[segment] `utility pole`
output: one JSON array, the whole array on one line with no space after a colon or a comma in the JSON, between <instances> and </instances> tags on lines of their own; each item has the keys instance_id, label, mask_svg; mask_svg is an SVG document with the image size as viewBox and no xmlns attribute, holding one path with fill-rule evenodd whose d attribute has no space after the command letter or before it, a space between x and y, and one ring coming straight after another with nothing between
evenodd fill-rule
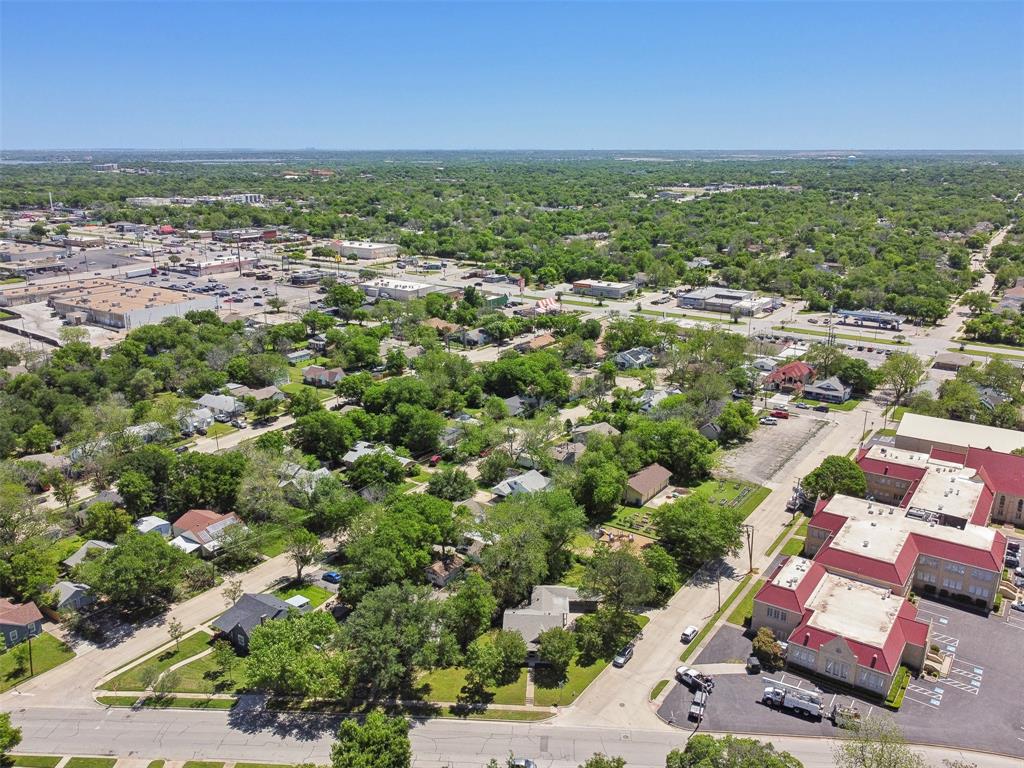
<instances>
[{"instance_id":1,"label":"utility pole","mask_svg":"<svg viewBox=\"0 0 1024 768\"><path fill-rule=\"evenodd\" d=\"M745 523L740 526L746 538L746 544L748 552L748 572L752 574L753 570L752 560L753 556L754 525Z\"/></svg>"},{"instance_id":2,"label":"utility pole","mask_svg":"<svg viewBox=\"0 0 1024 768\"><path fill-rule=\"evenodd\" d=\"M30 631L27 639L28 647L28 651L30 670L30 677L34 677L34 666L32 646L32 635Z\"/></svg>"}]
</instances>

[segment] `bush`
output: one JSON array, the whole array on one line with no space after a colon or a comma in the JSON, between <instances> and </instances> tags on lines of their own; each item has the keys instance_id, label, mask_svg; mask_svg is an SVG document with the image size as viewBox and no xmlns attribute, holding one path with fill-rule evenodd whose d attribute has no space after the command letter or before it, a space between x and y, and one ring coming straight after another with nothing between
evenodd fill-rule
<instances>
[{"instance_id":1,"label":"bush","mask_svg":"<svg viewBox=\"0 0 1024 768\"><path fill-rule=\"evenodd\" d=\"M994 599L992 608L993 612L997 613L1001 610L1002 600L1002 595L997 593Z\"/></svg>"},{"instance_id":2,"label":"bush","mask_svg":"<svg viewBox=\"0 0 1024 768\"><path fill-rule=\"evenodd\" d=\"M910 680L910 672L905 666L901 666L894 678L889 692L885 700L885 706L897 710L900 708L907 688Z\"/></svg>"},{"instance_id":3,"label":"bush","mask_svg":"<svg viewBox=\"0 0 1024 768\"><path fill-rule=\"evenodd\" d=\"M782 651L781 647L775 638L774 632L769 627L761 627L752 642L752 652L766 669L773 670L781 668L783 664Z\"/></svg>"}]
</instances>

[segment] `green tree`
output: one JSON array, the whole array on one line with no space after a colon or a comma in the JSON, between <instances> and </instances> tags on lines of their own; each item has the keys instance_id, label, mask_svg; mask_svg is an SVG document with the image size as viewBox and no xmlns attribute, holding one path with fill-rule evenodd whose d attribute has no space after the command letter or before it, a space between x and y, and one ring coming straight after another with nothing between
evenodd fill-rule
<instances>
[{"instance_id":1,"label":"green tree","mask_svg":"<svg viewBox=\"0 0 1024 768\"><path fill-rule=\"evenodd\" d=\"M335 642L339 627L328 612L315 611L301 616L293 612L285 619L265 622L255 627L251 632L245 669L248 685L254 689L282 695L346 697L347 693L348 668L345 654L337 649Z\"/></svg>"},{"instance_id":2,"label":"green tree","mask_svg":"<svg viewBox=\"0 0 1024 768\"><path fill-rule=\"evenodd\" d=\"M767 627L760 627L757 632L752 642L752 652L767 670L776 670L781 668L783 663L782 649L776 639L773 631Z\"/></svg>"},{"instance_id":3,"label":"green tree","mask_svg":"<svg viewBox=\"0 0 1024 768\"><path fill-rule=\"evenodd\" d=\"M314 388L303 386L288 395L288 409L292 416L298 418L323 409L322 403ZM272 399L269 402L273 403Z\"/></svg>"},{"instance_id":4,"label":"green tree","mask_svg":"<svg viewBox=\"0 0 1024 768\"><path fill-rule=\"evenodd\" d=\"M579 768L625 768L627 762L621 757L614 757L608 756L602 753L596 753L579 766Z\"/></svg>"},{"instance_id":5,"label":"green tree","mask_svg":"<svg viewBox=\"0 0 1024 768\"><path fill-rule=\"evenodd\" d=\"M443 615L448 629L455 637L461 648L466 649L472 641L484 633L490 626L497 609L497 604L490 586L478 572L470 571L459 585L457 590L443 605Z\"/></svg>"},{"instance_id":6,"label":"green tree","mask_svg":"<svg viewBox=\"0 0 1024 768\"><path fill-rule=\"evenodd\" d=\"M655 527L662 544L682 562L690 566L698 566L728 554L735 555L739 551L742 541L740 525L741 519L735 510L709 503L700 497L689 496L658 508L654 514Z\"/></svg>"},{"instance_id":7,"label":"green tree","mask_svg":"<svg viewBox=\"0 0 1024 768\"><path fill-rule=\"evenodd\" d=\"M355 461L347 474L348 482L354 490L361 490L365 488L386 488L396 485L402 481L405 473L402 465L397 458L384 450L380 449L371 454L362 456Z\"/></svg>"},{"instance_id":8,"label":"green tree","mask_svg":"<svg viewBox=\"0 0 1024 768\"><path fill-rule=\"evenodd\" d=\"M585 565L582 578L582 590L584 594L600 597L605 606L618 613L623 613L627 608L643 606L655 597L655 575L638 555L629 548L623 547L614 549L600 544L594 551L589 561Z\"/></svg>"},{"instance_id":9,"label":"green tree","mask_svg":"<svg viewBox=\"0 0 1024 768\"><path fill-rule=\"evenodd\" d=\"M480 480L486 485L494 485L505 479L507 472L512 468L513 463L512 459L506 451L496 450L489 455L478 467Z\"/></svg>"},{"instance_id":10,"label":"green tree","mask_svg":"<svg viewBox=\"0 0 1024 768\"><path fill-rule=\"evenodd\" d=\"M137 519L148 514L153 510L156 500L154 484L148 476L136 470L128 469L123 472L117 482L117 490L123 501L124 507L128 514Z\"/></svg>"},{"instance_id":11,"label":"green tree","mask_svg":"<svg viewBox=\"0 0 1024 768\"><path fill-rule=\"evenodd\" d=\"M181 622L176 618L172 618L168 624L168 634L175 643L175 649L177 652L180 648L180 641L185 634L185 629Z\"/></svg>"},{"instance_id":12,"label":"green tree","mask_svg":"<svg viewBox=\"0 0 1024 768\"><path fill-rule=\"evenodd\" d=\"M448 467L432 474L427 486L427 492L434 496L451 501L461 501L472 496L476 489L475 484L464 470L454 467Z\"/></svg>"},{"instance_id":13,"label":"green tree","mask_svg":"<svg viewBox=\"0 0 1024 768\"><path fill-rule=\"evenodd\" d=\"M970 309L971 313L976 315L981 314L987 311L991 308L991 298L989 294L984 291L977 290L968 292L962 295L960 300L960 304Z\"/></svg>"},{"instance_id":14,"label":"green tree","mask_svg":"<svg viewBox=\"0 0 1024 768\"><path fill-rule=\"evenodd\" d=\"M871 717L863 718L855 723L852 728L844 731L843 736L833 747L833 759L837 768L924 768L929 764L920 754L913 751L908 747L899 726L890 718L877 713Z\"/></svg>"},{"instance_id":15,"label":"green tree","mask_svg":"<svg viewBox=\"0 0 1024 768\"><path fill-rule=\"evenodd\" d=\"M303 528L295 528L288 536L287 552L296 569L295 582L301 582L303 570L316 562L324 554L324 547L317 535Z\"/></svg>"},{"instance_id":16,"label":"green tree","mask_svg":"<svg viewBox=\"0 0 1024 768\"><path fill-rule=\"evenodd\" d=\"M559 681L564 680L569 667L577 653L576 641L571 632L561 627L552 627L542 632L538 637L538 656L550 666L552 676Z\"/></svg>"},{"instance_id":17,"label":"green tree","mask_svg":"<svg viewBox=\"0 0 1024 768\"><path fill-rule=\"evenodd\" d=\"M839 494L858 497L863 497L867 491L866 476L855 461L846 457L834 455L825 458L821 464L801 481L801 485L807 495L812 498L824 498Z\"/></svg>"},{"instance_id":18,"label":"green tree","mask_svg":"<svg viewBox=\"0 0 1024 768\"><path fill-rule=\"evenodd\" d=\"M12 750L20 744L22 739L22 732L20 728L13 726L10 714L5 712L0 714L0 759L6 759Z\"/></svg>"},{"instance_id":19,"label":"green tree","mask_svg":"<svg viewBox=\"0 0 1024 768\"><path fill-rule=\"evenodd\" d=\"M898 352L889 356L878 369L878 374L880 382L893 392L893 404L900 404L906 395L914 389L924 372L924 366L921 360L913 353Z\"/></svg>"},{"instance_id":20,"label":"green tree","mask_svg":"<svg viewBox=\"0 0 1024 768\"><path fill-rule=\"evenodd\" d=\"M89 506L86 510L83 534L91 539L98 539L109 542L114 542L117 538L133 529L133 518L123 509L119 508L108 502L98 502Z\"/></svg>"},{"instance_id":21,"label":"green tree","mask_svg":"<svg viewBox=\"0 0 1024 768\"><path fill-rule=\"evenodd\" d=\"M230 643L223 639L218 639L213 644L213 651L212 656L217 675L222 680L228 679L238 662L238 657Z\"/></svg>"},{"instance_id":22,"label":"green tree","mask_svg":"<svg viewBox=\"0 0 1024 768\"><path fill-rule=\"evenodd\" d=\"M108 599L112 605L121 610L135 612L153 609L169 601L172 597L189 557L182 551L172 546L158 533L141 534L133 531L118 538L116 547L93 559L86 560L79 568L79 578Z\"/></svg>"},{"instance_id":23,"label":"green tree","mask_svg":"<svg viewBox=\"0 0 1024 768\"><path fill-rule=\"evenodd\" d=\"M0 561L0 585L4 592L12 595L21 601L36 600L43 596L43 592L51 587L58 579L58 569L53 557L40 540L33 538L21 542L7 558Z\"/></svg>"},{"instance_id":24,"label":"green tree","mask_svg":"<svg viewBox=\"0 0 1024 768\"><path fill-rule=\"evenodd\" d=\"M666 758L666 768L803 768L803 764L789 753L776 751L772 743L764 743L754 739L737 737L730 735L719 737L703 734L695 734L688 739L685 749L671 751Z\"/></svg>"},{"instance_id":25,"label":"green tree","mask_svg":"<svg viewBox=\"0 0 1024 768\"><path fill-rule=\"evenodd\" d=\"M720 433L719 439L723 444L727 444L739 441L748 436L758 426L758 419L749 400L740 400L727 403L716 420Z\"/></svg>"},{"instance_id":26,"label":"green tree","mask_svg":"<svg viewBox=\"0 0 1024 768\"><path fill-rule=\"evenodd\" d=\"M41 453L49 451L51 446L56 438L52 430L44 424L40 423L36 423L22 434L22 450L26 453Z\"/></svg>"},{"instance_id":27,"label":"green tree","mask_svg":"<svg viewBox=\"0 0 1024 768\"><path fill-rule=\"evenodd\" d=\"M344 720L339 729L337 739L331 750L331 768L410 768L412 753L408 733L408 722L402 714L392 717L377 709L369 713L361 724L352 718Z\"/></svg>"}]
</instances>

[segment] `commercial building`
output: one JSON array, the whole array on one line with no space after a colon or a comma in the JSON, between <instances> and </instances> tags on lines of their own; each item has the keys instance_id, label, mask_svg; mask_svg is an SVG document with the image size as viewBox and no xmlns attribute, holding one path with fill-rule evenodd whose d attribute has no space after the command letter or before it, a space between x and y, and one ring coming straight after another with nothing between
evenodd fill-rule
<instances>
[{"instance_id":1,"label":"commercial building","mask_svg":"<svg viewBox=\"0 0 1024 768\"><path fill-rule=\"evenodd\" d=\"M422 298L438 289L434 286L429 284L385 278L377 278L359 284L359 288L369 297L402 301L406 301L417 298Z\"/></svg>"},{"instance_id":2,"label":"commercial building","mask_svg":"<svg viewBox=\"0 0 1024 768\"><path fill-rule=\"evenodd\" d=\"M812 382L804 387L803 396L808 399L837 404L842 404L849 400L852 395L852 387L844 384L838 377L833 376L826 379Z\"/></svg>"},{"instance_id":3,"label":"commercial building","mask_svg":"<svg viewBox=\"0 0 1024 768\"><path fill-rule=\"evenodd\" d=\"M772 297L758 297L756 292L715 287L705 287L693 290L678 297L678 306L685 308L726 313L737 312L744 316L751 316L761 312L769 311L774 303Z\"/></svg>"},{"instance_id":4,"label":"commercial building","mask_svg":"<svg viewBox=\"0 0 1024 768\"><path fill-rule=\"evenodd\" d=\"M229 256L223 256L199 262L187 263L183 267L187 273L193 276L204 276L228 273L259 268L259 258L248 256L233 257Z\"/></svg>"},{"instance_id":5,"label":"commercial building","mask_svg":"<svg viewBox=\"0 0 1024 768\"><path fill-rule=\"evenodd\" d=\"M347 240L339 240L331 242L331 247L342 256L354 256L361 260L368 260L388 258L397 258L399 254L399 246L395 244Z\"/></svg>"},{"instance_id":6,"label":"commercial building","mask_svg":"<svg viewBox=\"0 0 1024 768\"><path fill-rule=\"evenodd\" d=\"M751 628L769 627L778 639L788 641L787 663L885 697L901 664L918 671L923 667L929 644L930 624L917 618L917 610L911 602L885 589L831 573L820 564L800 557L789 557L780 564L754 598Z\"/></svg>"},{"instance_id":7,"label":"commercial building","mask_svg":"<svg viewBox=\"0 0 1024 768\"><path fill-rule=\"evenodd\" d=\"M970 447L983 448L1002 453L1010 453L1016 449L1024 447L1024 432L921 415L907 412L898 424L895 442L895 447L926 453L936 449L966 455Z\"/></svg>"},{"instance_id":8,"label":"commercial building","mask_svg":"<svg viewBox=\"0 0 1024 768\"><path fill-rule=\"evenodd\" d=\"M634 293L636 289L635 283L629 282L614 282L586 279L573 282L572 291L577 294L612 299L622 299Z\"/></svg>"},{"instance_id":9,"label":"commercial building","mask_svg":"<svg viewBox=\"0 0 1024 768\"><path fill-rule=\"evenodd\" d=\"M839 310L835 313L840 317L840 323L861 326L865 324L872 324L884 329L899 330L906 317L890 312L866 309L858 310Z\"/></svg>"},{"instance_id":10,"label":"commercial building","mask_svg":"<svg viewBox=\"0 0 1024 768\"><path fill-rule=\"evenodd\" d=\"M87 322L107 327L129 329L158 322L167 317L181 316L190 311L217 308L216 297L102 278L92 278L79 281L67 281L37 287L47 289L50 306L60 315L81 317ZM5 297L0 293L0 305Z\"/></svg>"},{"instance_id":11,"label":"commercial building","mask_svg":"<svg viewBox=\"0 0 1024 768\"><path fill-rule=\"evenodd\" d=\"M244 228L240 229L218 230L213 232L213 239L220 242L237 243L247 243L272 240L277 237L277 229L251 228Z\"/></svg>"}]
</instances>

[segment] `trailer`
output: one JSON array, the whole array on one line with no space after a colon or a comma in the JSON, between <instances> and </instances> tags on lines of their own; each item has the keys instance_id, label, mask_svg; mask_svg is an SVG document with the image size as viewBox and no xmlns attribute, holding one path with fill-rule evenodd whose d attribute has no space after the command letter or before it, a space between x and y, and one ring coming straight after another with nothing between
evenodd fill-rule
<instances>
[{"instance_id":1,"label":"trailer","mask_svg":"<svg viewBox=\"0 0 1024 768\"><path fill-rule=\"evenodd\" d=\"M820 695L814 691L806 690L768 679L769 684L764 689L761 702L766 706L795 714L802 717L821 719L824 706Z\"/></svg>"}]
</instances>

